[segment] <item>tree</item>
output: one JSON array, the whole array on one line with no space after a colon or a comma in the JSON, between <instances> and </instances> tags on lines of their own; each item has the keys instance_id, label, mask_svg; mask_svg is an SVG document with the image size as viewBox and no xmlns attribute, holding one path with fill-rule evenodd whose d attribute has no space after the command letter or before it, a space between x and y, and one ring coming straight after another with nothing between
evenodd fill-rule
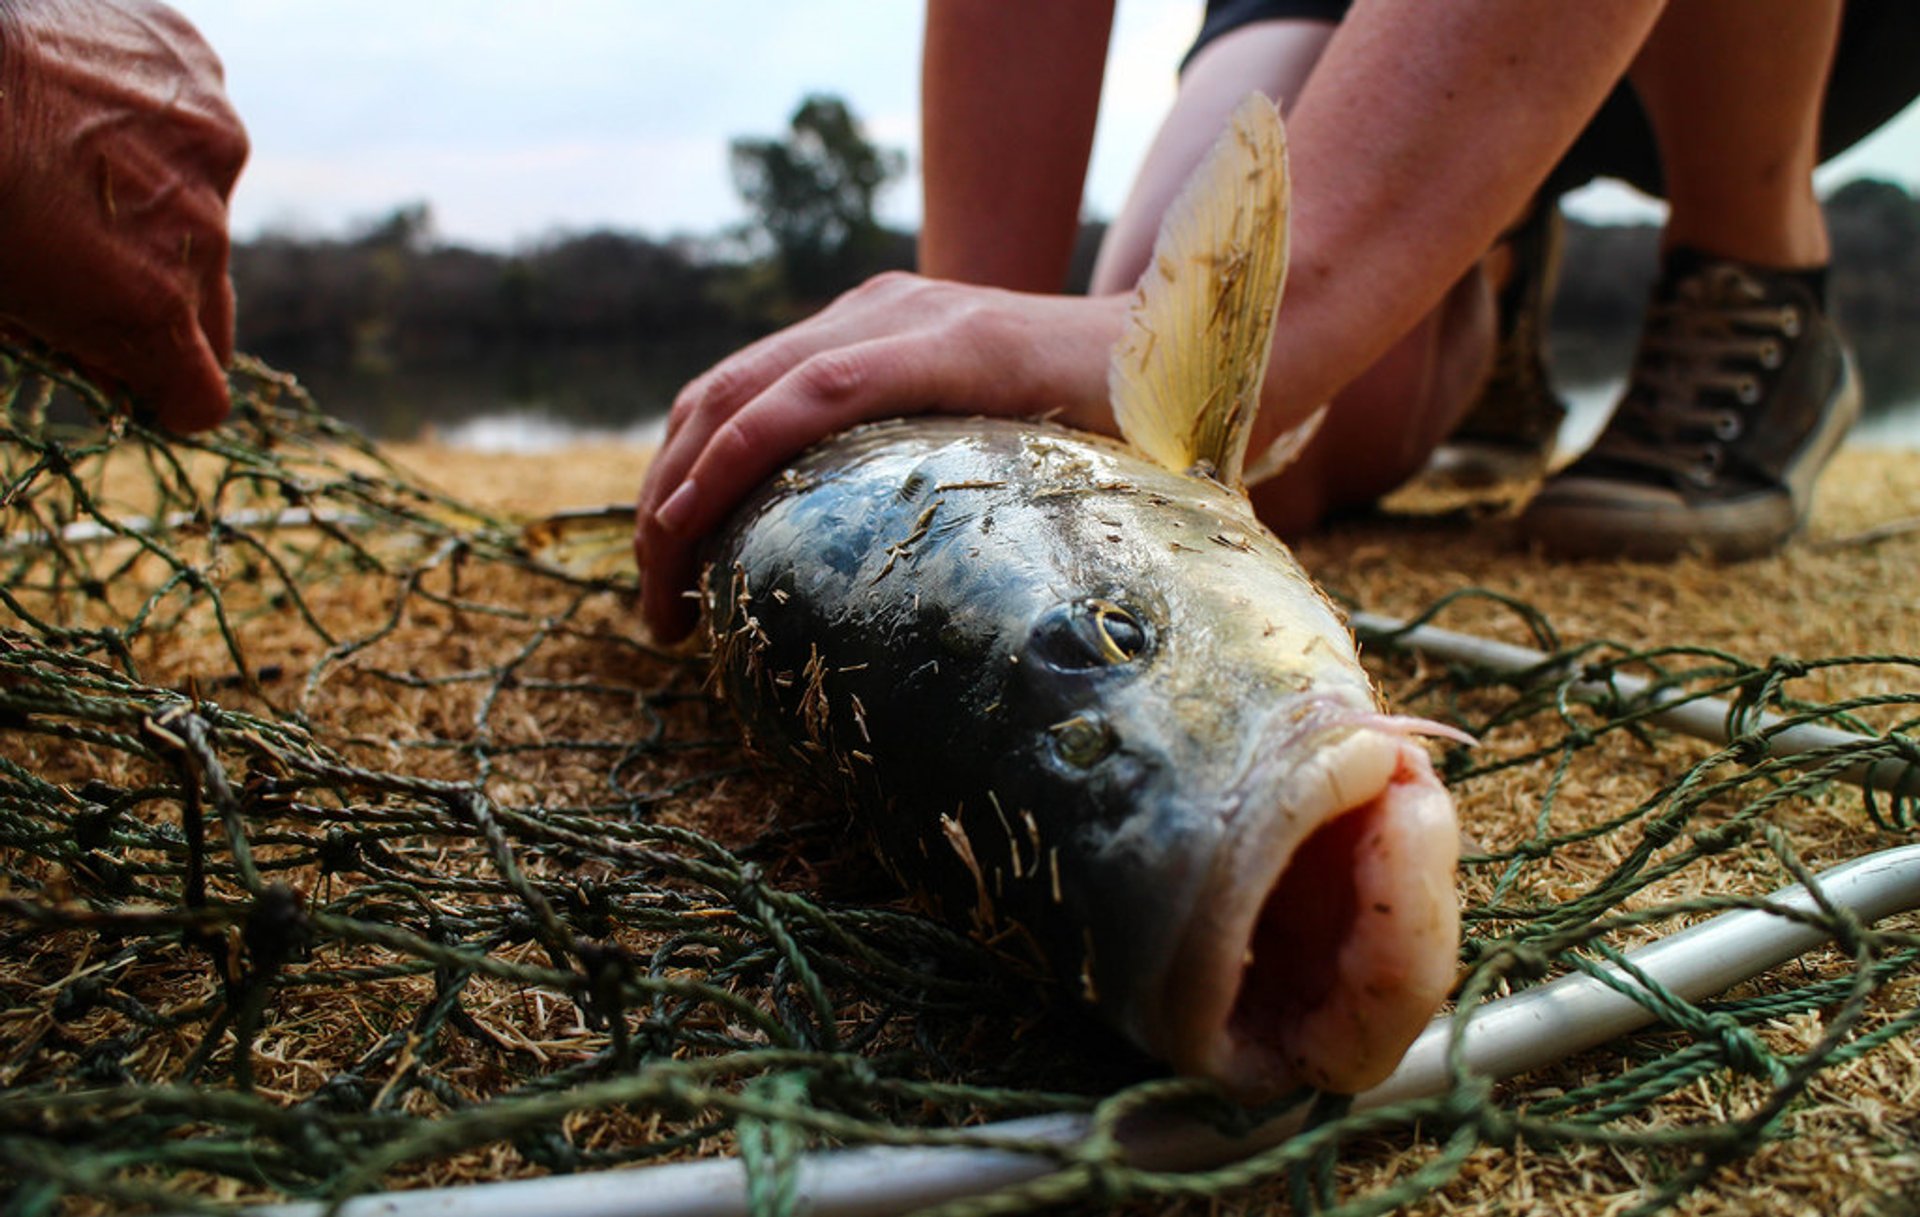
<instances>
[{"instance_id":1,"label":"tree","mask_svg":"<svg viewBox=\"0 0 1920 1217\"><path fill-rule=\"evenodd\" d=\"M792 117L786 139L739 138L731 143L731 168L736 187L757 216L758 225L772 244L782 286L791 298L801 301L824 300L862 279L887 242L873 211L878 193L904 170L905 157L899 150L878 148L868 140L843 100L817 94L804 99Z\"/></svg>"},{"instance_id":2,"label":"tree","mask_svg":"<svg viewBox=\"0 0 1920 1217\"><path fill-rule=\"evenodd\" d=\"M429 248L434 242L434 224L430 204L421 201L395 207L386 215L362 224L352 238L352 243L366 249L389 249L409 254L417 254Z\"/></svg>"}]
</instances>

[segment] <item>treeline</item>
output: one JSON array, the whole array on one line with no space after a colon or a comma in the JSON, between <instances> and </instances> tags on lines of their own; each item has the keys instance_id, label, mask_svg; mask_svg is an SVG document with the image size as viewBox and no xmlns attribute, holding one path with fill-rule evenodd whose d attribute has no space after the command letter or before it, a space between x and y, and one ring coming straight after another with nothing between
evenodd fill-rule
<instances>
[{"instance_id":1,"label":"treeline","mask_svg":"<svg viewBox=\"0 0 1920 1217\"><path fill-rule=\"evenodd\" d=\"M275 236L239 244L233 252L241 347L297 370L351 369L372 375L397 366L430 367L506 352L680 341L704 353L750 339L799 317L840 288L882 269L912 267L912 235L889 231L805 299L785 291L767 256L747 256L738 238L657 242L636 234L604 231L562 236L516 254L467 249L434 241L426 207L406 207L361 232L332 240ZM1890 182L1860 180L1837 190L1826 203L1836 253L1829 288L1835 310L1868 360L1882 344L1897 349L1920 333L1920 200ZM1648 226L1595 226L1570 221L1554 321L1562 335L1614 347L1637 327L1655 268L1657 232ZM1094 224L1086 233L1082 248L1091 250L1101 230Z\"/></svg>"},{"instance_id":2,"label":"treeline","mask_svg":"<svg viewBox=\"0 0 1920 1217\"><path fill-rule=\"evenodd\" d=\"M233 252L240 346L315 381L352 381L354 395L400 401L406 395L380 392L380 378L410 374L416 394L420 375L482 363L525 390L541 366L581 371L581 352L645 352L637 362L615 358L610 382L638 365L652 381L690 375L726 348L796 320L843 289L879 271L912 264L913 237L886 229L875 218L876 196L905 169L902 154L872 145L847 107L836 97L804 98L782 138L742 137L731 144L731 167L736 187L754 215L751 223L711 236L660 242L635 234L603 231L566 235L511 254L463 248L436 240L428 205L412 204L341 238L271 236L237 245ZM611 400L606 412L632 414L631 402Z\"/></svg>"},{"instance_id":3,"label":"treeline","mask_svg":"<svg viewBox=\"0 0 1920 1217\"><path fill-rule=\"evenodd\" d=\"M235 244L231 264L239 305L238 338L242 348L290 366L352 367L371 372L386 366L428 364L500 353L504 349L602 345L681 338L752 337L803 315L816 301L795 299L779 289L763 261L739 258L733 242L710 240L655 241L633 233L598 231L556 237L522 252L498 253L436 242L425 206L410 206L360 233L338 238L271 236ZM890 233L862 269L874 272L913 264L912 235Z\"/></svg>"},{"instance_id":4,"label":"treeline","mask_svg":"<svg viewBox=\"0 0 1920 1217\"><path fill-rule=\"evenodd\" d=\"M232 256L240 347L295 368L348 368L371 373L404 364L431 364L473 358L513 347L621 342L636 334L700 333L738 328L740 311L727 304L726 284L739 270L683 243L660 243L623 233L595 232L559 239L527 252L509 255L442 244L432 238L429 209L420 204L402 209L362 232L337 239L270 236L236 245Z\"/></svg>"},{"instance_id":5,"label":"treeline","mask_svg":"<svg viewBox=\"0 0 1920 1217\"><path fill-rule=\"evenodd\" d=\"M914 238L876 223L874 197L902 170L902 157L869 144L844 104L814 96L797 108L785 139L736 139L732 148L734 178L755 219L741 228L706 237L659 242L633 233L602 231L561 236L508 254L464 248L436 240L428 207L412 204L341 238L270 236L237 245L233 255L240 346L314 380L352 376L364 383L404 372L417 379L473 364L522 370L566 352L648 349L648 373L667 384L696 373L719 353L795 320L874 272L913 266ZM1829 297L1861 356L1870 399L1882 403L1920 397L1920 364L1911 335L1920 334L1920 199L1892 183L1862 179L1835 191L1826 204L1835 250ZM1621 348L1631 344L1655 269L1656 230L1569 223L1555 317L1556 351L1570 351L1573 378L1618 374ZM1083 229L1072 287L1083 285L1102 229L1096 223ZM1585 350L1605 351L1605 366L1579 367ZM605 408L632 412L624 397Z\"/></svg>"}]
</instances>

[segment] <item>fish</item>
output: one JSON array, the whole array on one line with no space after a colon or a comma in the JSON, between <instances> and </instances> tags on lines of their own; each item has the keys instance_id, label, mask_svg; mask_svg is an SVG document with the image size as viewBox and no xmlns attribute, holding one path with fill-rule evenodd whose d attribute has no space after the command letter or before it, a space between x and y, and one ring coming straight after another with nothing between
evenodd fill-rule
<instances>
[{"instance_id":1,"label":"fish","mask_svg":"<svg viewBox=\"0 0 1920 1217\"><path fill-rule=\"evenodd\" d=\"M1240 1101L1261 1102L1307 1087L1352 1094L1383 1080L1446 998L1456 970L1458 824L1424 738L1458 731L1384 710L1341 612L1256 516L1241 482L1286 269L1289 189L1284 129L1271 101L1249 96L1171 210L1111 358L1110 387L1121 440L1034 420L924 415L866 424L822 440L760 488L717 534L699 593L718 687L756 753L824 785L859 815L887 869L935 915L1005 949L1037 958L1131 1041L1178 1072L1210 1078Z\"/></svg>"}]
</instances>

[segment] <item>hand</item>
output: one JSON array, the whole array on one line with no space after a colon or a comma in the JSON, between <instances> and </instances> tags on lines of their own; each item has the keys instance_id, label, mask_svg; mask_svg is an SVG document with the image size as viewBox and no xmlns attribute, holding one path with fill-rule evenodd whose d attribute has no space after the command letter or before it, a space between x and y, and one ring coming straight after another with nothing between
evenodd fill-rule
<instances>
[{"instance_id":1,"label":"hand","mask_svg":"<svg viewBox=\"0 0 1920 1217\"><path fill-rule=\"evenodd\" d=\"M125 391L162 426L188 431L215 425L230 409L224 366L232 356L234 297L228 274L227 200L247 153L246 134L224 94L221 63L195 30L178 14L148 0L72 0L9 5L0 0L0 328L39 341L67 356L107 386Z\"/></svg>"},{"instance_id":2,"label":"hand","mask_svg":"<svg viewBox=\"0 0 1920 1217\"><path fill-rule=\"evenodd\" d=\"M683 638L696 619L688 593L695 581L698 545L750 491L817 440L863 420L929 412L1012 416L1047 415L1088 430L1114 431L1106 384L1108 351L1120 332L1126 297L1083 298L1026 294L889 273L856 288L809 320L755 343L695 379L679 394L670 415L666 440L648 470L639 498L635 547L642 574L644 621L661 642Z\"/></svg>"}]
</instances>

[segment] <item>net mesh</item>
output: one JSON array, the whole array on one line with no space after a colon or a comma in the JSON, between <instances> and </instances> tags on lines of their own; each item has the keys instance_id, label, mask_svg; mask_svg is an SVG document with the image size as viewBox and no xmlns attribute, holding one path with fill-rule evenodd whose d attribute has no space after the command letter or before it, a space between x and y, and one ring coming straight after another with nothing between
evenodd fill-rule
<instances>
[{"instance_id":1,"label":"net mesh","mask_svg":"<svg viewBox=\"0 0 1920 1217\"><path fill-rule=\"evenodd\" d=\"M1836 944L1719 1000L1691 1004L1652 986L1656 1029L1505 1086L1461 1075L1445 1095L1358 1113L1319 1099L1307 1130L1231 1166L1179 1173L1128 1166L1110 1132L1129 1112L1178 1107L1230 1127L1247 1121L1197 1082L1157 1077L1039 979L902 905L832 808L749 764L698 659L638 642L621 563L554 562L553 535L444 495L323 414L288 376L242 361L231 424L204 438L166 437L128 419L59 367L16 352L6 361L0 475L0 1204L7 1212L182 1211L729 1154L745 1161L756 1212L794 1210L799 1155L821 1147L993 1141L974 1125L1032 1113L1091 1112L1093 1134L1052 1154L1059 1171L949 1208L1014 1214L1064 1202L1267 1203L1371 1214L1426 1200L1454 1208L1511 1203L1528 1174L1565 1212L1606 1193L1609 1211L1707 1205L1740 1163L1785 1175L1801 1168L1767 1154L1800 1129L1842 1130L1825 1170L1875 1180L1858 1204L1920 1196L1920 1130L1897 1106L1919 1083L1920 935L1906 916L1868 927L1838 909L1817 915ZM1530 638L1557 662L1512 675L1371 647L1397 707L1453 721L1484 740L1442 760L1477 838L1461 875L1466 928L1456 1020L1487 1000L1599 961L1859 852L1912 838L1914 804L1834 780L1862 760L1919 762L1920 656L1894 654L1749 661L1719 649L1562 644L1545 616L1478 591L1442 598L1424 615ZM1615 671L1650 678L1659 697L1731 697L1734 743L1699 746L1648 726L1657 698L1593 692ZM1761 709L1860 735L1792 766L1760 743Z\"/></svg>"}]
</instances>

